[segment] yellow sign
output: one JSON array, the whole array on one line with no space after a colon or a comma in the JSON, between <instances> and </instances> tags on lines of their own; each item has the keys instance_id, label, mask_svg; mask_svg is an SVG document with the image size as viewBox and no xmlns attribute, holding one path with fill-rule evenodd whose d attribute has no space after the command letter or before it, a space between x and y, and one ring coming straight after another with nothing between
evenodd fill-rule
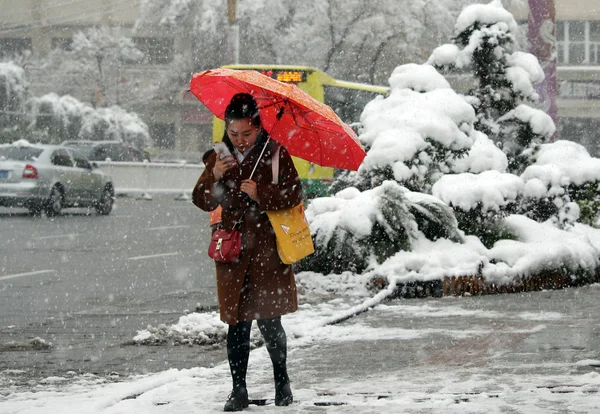
<instances>
[{"instance_id":1,"label":"yellow sign","mask_svg":"<svg viewBox=\"0 0 600 414\"><path fill-rule=\"evenodd\" d=\"M263 70L259 72L264 75L272 78L282 82L291 83L300 83L306 81L306 72L298 70Z\"/></svg>"}]
</instances>

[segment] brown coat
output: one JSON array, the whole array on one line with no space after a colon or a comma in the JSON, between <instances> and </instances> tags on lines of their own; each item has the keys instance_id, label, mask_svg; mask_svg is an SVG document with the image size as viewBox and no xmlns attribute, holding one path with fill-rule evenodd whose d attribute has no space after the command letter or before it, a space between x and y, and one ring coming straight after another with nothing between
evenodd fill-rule
<instances>
[{"instance_id":1,"label":"brown coat","mask_svg":"<svg viewBox=\"0 0 600 414\"><path fill-rule=\"evenodd\" d=\"M215 262L216 268L217 290L221 321L233 325L240 321L272 318L296 311L298 306L296 286L292 267L281 262L277 252L275 235L265 211L288 208L300 203L302 193L300 180L291 158L285 147L281 147L279 161L279 184L272 184L272 155L279 144L271 140L261 159L252 179L257 183L257 192L260 202L256 203L239 190L241 181L249 177L265 144L257 143L241 164L230 169L215 183L213 170L216 160L216 153L210 154L206 161L206 168L199 178L192 194L193 203L204 211L212 211L220 204L222 208L223 229L230 230L242 212L247 207L241 226L243 247L240 259L230 264Z\"/></svg>"}]
</instances>

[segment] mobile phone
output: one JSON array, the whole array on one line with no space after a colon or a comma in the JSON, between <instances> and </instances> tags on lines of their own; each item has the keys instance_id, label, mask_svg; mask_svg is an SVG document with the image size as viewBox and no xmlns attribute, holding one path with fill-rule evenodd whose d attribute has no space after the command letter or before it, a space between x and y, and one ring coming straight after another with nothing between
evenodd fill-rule
<instances>
[{"instance_id":1,"label":"mobile phone","mask_svg":"<svg viewBox=\"0 0 600 414\"><path fill-rule=\"evenodd\" d=\"M214 144L214 149L217 154L218 154L220 159L222 159L226 157L231 156L231 152L230 152L228 147L227 146L224 142L219 142Z\"/></svg>"}]
</instances>

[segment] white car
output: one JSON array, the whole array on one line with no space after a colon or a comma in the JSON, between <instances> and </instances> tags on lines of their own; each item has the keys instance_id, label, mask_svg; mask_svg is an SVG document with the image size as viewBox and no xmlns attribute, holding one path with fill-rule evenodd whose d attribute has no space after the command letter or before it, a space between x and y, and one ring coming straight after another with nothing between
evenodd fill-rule
<instances>
[{"instance_id":1,"label":"white car","mask_svg":"<svg viewBox=\"0 0 600 414\"><path fill-rule=\"evenodd\" d=\"M60 213L63 208L74 207L93 207L101 216L110 214L114 201L114 188L111 178L100 170L95 163L90 162L86 157L74 149L56 145L29 144L27 141L21 140L12 144L0 145L0 206L28 208L33 215L45 211L48 216L54 216Z\"/></svg>"}]
</instances>

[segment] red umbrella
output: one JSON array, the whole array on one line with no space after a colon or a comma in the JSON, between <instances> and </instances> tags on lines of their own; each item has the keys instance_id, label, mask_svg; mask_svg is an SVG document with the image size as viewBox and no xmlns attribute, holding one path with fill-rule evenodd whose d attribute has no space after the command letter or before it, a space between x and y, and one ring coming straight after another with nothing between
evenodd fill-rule
<instances>
[{"instance_id":1,"label":"red umbrella","mask_svg":"<svg viewBox=\"0 0 600 414\"><path fill-rule=\"evenodd\" d=\"M273 139L286 146L291 155L327 167L357 170L366 154L352 128L343 122L330 107L316 100L293 84L286 84L268 77L253 70L213 69L192 75L190 90L215 116L223 119L225 110L231 99L237 93L248 93L254 97L259 107L262 124Z\"/></svg>"}]
</instances>

